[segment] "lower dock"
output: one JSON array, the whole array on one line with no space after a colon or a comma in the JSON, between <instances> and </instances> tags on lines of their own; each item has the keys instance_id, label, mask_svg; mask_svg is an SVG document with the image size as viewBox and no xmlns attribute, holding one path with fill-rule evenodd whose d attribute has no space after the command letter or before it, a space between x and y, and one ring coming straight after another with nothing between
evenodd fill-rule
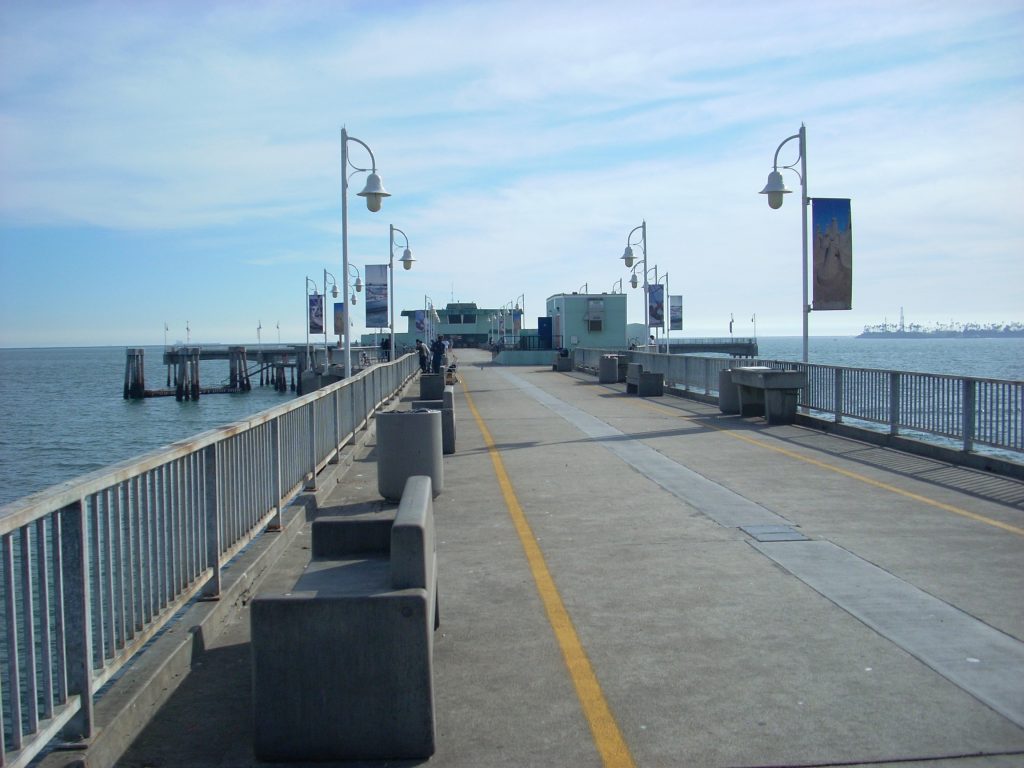
<instances>
[{"instance_id":1,"label":"lower dock","mask_svg":"<svg viewBox=\"0 0 1024 768\"><path fill-rule=\"evenodd\" d=\"M392 765L471 766L919 766L963 768L1024 765L1024 483L803 428L722 414L713 406L673 397L639 398L585 374L492 366L486 353L460 349L456 453L444 457L444 491L434 500L442 623L433 641L438 752L428 761L388 762ZM377 493L375 442L372 425L342 462L330 466L293 509L285 532L263 534L233 570L232 578L261 578L206 624L187 613L172 631L193 637L189 669L166 677L171 694L158 710L133 714L146 724L113 746L102 729L91 748L126 766L257 766L253 753L248 600L252 593L289 589L309 561L309 518L321 513L387 508ZM67 765L81 753L52 753L44 765ZM419 395L415 379L397 406L405 408Z\"/></svg>"}]
</instances>

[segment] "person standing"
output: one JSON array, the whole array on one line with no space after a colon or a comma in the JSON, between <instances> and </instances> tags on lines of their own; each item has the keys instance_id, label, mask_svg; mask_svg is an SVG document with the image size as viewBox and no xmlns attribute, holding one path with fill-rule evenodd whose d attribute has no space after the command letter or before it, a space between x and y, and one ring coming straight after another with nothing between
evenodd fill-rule
<instances>
[{"instance_id":1,"label":"person standing","mask_svg":"<svg viewBox=\"0 0 1024 768\"><path fill-rule=\"evenodd\" d=\"M426 346L420 339L416 339L416 348L418 355L419 363L421 372L428 372L428 351Z\"/></svg>"},{"instance_id":2,"label":"person standing","mask_svg":"<svg viewBox=\"0 0 1024 768\"><path fill-rule=\"evenodd\" d=\"M432 361L432 369L434 373L442 373L442 359L445 349L443 341L443 336L439 336L431 343Z\"/></svg>"}]
</instances>

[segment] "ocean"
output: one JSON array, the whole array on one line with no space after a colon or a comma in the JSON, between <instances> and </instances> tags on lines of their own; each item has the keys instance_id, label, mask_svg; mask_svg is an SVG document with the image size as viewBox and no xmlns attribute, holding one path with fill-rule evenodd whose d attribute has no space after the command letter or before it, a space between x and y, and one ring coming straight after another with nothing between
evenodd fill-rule
<instances>
[{"instance_id":1,"label":"ocean","mask_svg":"<svg viewBox=\"0 0 1024 768\"><path fill-rule=\"evenodd\" d=\"M212 428L234 422L293 398L293 392L279 393L268 387L258 387L258 376L250 393L206 395L195 402L178 402L172 397L125 401L122 396L125 361L125 347L88 347L82 348L0 349L0 505L53 485ZM810 337L811 363L938 373L996 379L1024 380L1024 339L858 339L851 337ZM800 337L768 337L759 339L759 356L771 359L800 360L802 341ZM162 347L150 347L146 349L147 387L154 388L166 386L166 369L160 365ZM201 372L204 387L227 383L227 361L203 361Z\"/></svg>"}]
</instances>

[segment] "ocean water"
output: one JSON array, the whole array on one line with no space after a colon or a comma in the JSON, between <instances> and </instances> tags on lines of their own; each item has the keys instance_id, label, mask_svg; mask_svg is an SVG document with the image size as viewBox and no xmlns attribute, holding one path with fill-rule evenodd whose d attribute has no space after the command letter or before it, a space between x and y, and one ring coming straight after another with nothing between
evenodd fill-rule
<instances>
[{"instance_id":1,"label":"ocean water","mask_svg":"<svg viewBox=\"0 0 1024 768\"><path fill-rule=\"evenodd\" d=\"M47 349L0 349L0 504L204 431L239 420L294 398L293 392L279 393L271 387L258 387L258 374L249 393L204 395L197 401L177 402L174 397L123 400L125 347L91 347ZM162 347L150 347L146 349L146 387L152 389L166 387L166 368L160 364ZM201 382L204 387L226 384L228 373L227 361L202 361Z\"/></svg>"},{"instance_id":2,"label":"ocean water","mask_svg":"<svg viewBox=\"0 0 1024 768\"><path fill-rule=\"evenodd\" d=\"M231 423L291 399L295 395L258 387L258 376L250 393L208 395L195 402L179 402L167 397L135 401L122 398L125 358L125 348L0 349L0 505L64 481L220 425ZM811 337L810 362L824 364L927 372L1024 381L1024 339L859 339L848 337ZM761 358L799 360L802 353L800 337L766 337L758 340ZM166 369L160 365L161 347L146 348L147 387L156 388L166 385ZM204 387L227 383L227 362L203 361L201 374Z\"/></svg>"}]
</instances>

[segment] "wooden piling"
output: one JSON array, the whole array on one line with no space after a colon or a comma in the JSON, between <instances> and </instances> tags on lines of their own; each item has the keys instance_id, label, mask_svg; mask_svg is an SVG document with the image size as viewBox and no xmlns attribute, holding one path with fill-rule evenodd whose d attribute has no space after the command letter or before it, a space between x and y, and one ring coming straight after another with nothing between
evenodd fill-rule
<instances>
[{"instance_id":1,"label":"wooden piling","mask_svg":"<svg viewBox=\"0 0 1024 768\"><path fill-rule=\"evenodd\" d=\"M145 395L144 356L144 348L127 348L123 395L124 399L142 399Z\"/></svg>"}]
</instances>

